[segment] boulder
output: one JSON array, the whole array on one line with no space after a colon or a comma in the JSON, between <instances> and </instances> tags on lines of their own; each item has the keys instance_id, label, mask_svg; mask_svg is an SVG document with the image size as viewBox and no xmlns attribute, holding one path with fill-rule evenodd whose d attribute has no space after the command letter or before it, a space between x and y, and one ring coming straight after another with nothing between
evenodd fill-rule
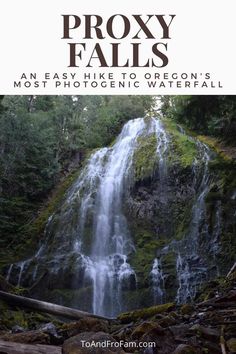
<instances>
[{"instance_id":1,"label":"boulder","mask_svg":"<svg viewBox=\"0 0 236 354\"><path fill-rule=\"evenodd\" d=\"M158 324L163 327L168 327L174 325L176 325L178 323L176 319L177 318L172 317L174 316L169 315L168 316L164 316L162 319L158 320Z\"/></svg>"},{"instance_id":2,"label":"boulder","mask_svg":"<svg viewBox=\"0 0 236 354\"><path fill-rule=\"evenodd\" d=\"M134 339L138 339L142 337L142 336L155 329L156 333L158 333L162 334L163 332L163 328L156 323L154 322L148 321L150 322L144 322L140 324L140 325L135 328L131 335L131 338Z\"/></svg>"},{"instance_id":3,"label":"boulder","mask_svg":"<svg viewBox=\"0 0 236 354\"><path fill-rule=\"evenodd\" d=\"M57 331L56 327L53 323L49 322L39 327L39 331L40 330L45 333L49 335L50 339L50 343L55 345L59 345L63 343L63 337L57 333Z\"/></svg>"},{"instance_id":4,"label":"boulder","mask_svg":"<svg viewBox=\"0 0 236 354\"><path fill-rule=\"evenodd\" d=\"M103 320L98 319L89 317L85 317L78 321L67 323L62 326L60 332L64 337L68 338L76 335L83 332L89 332L87 331L93 332L97 332L99 331L104 332L108 332L108 322Z\"/></svg>"},{"instance_id":5,"label":"boulder","mask_svg":"<svg viewBox=\"0 0 236 354\"><path fill-rule=\"evenodd\" d=\"M18 325L16 325L12 327L12 333L21 333L25 331L26 330L22 327Z\"/></svg>"},{"instance_id":6,"label":"boulder","mask_svg":"<svg viewBox=\"0 0 236 354\"><path fill-rule=\"evenodd\" d=\"M175 340L174 337L171 332L167 329L160 330L158 327L151 330L140 338L140 342L144 342L155 343L155 347L153 344L153 348L148 348L150 353L152 349L152 353L168 354L172 353L176 346ZM144 354L148 353L146 350Z\"/></svg>"},{"instance_id":7,"label":"boulder","mask_svg":"<svg viewBox=\"0 0 236 354\"><path fill-rule=\"evenodd\" d=\"M183 306L182 304L180 311L182 315L188 315L192 314L194 310L194 306L193 306L190 304L184 304Z\"/></svg>"},{"instance_id":8,"label":"boulder","mask_svg":"<svg viewBox=\"0 0 236 354\"><path fill-rule=\"evenodd\" d=\"M115 339L110 335L103 332L96 332L98 333L90 332L84 332L70 338L65 341L62 347L62 353L65 354L114 354L112 353L121 354L125 354L125 352L119 347L119 343L115 341Z\"/></svg>"},{"instance_id":9,"label":"boulder","mask_svg":"<svg viewBox=\"0 0 236 354\"><path fill-rule=\"evenodd\" d=\"M205 327L198 324L196 324L190 328L190 331L195 333L196 334L200 337L207 339L207 340L219 342L220 336L220 334L218 330L213 328Z\"/></svg>"}]
</instances>

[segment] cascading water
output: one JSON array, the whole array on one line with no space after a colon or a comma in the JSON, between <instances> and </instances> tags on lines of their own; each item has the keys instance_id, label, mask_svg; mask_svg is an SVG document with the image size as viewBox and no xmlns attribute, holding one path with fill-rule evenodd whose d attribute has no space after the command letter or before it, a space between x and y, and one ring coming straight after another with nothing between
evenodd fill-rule
<instances>
[{"instance_id":1,"label":"cascading water","mask_svg":"<svg viewBox=\"0 0 236 354\"><path fill-rule=\"evenodd\" d=\"M97 314L113 316L125 307L122 301L122 290L136 287L136 275L128 261L128 256L136 250L130 235L126 219L123 209L123 200L129 190L130 178L132 174L132 157L137 145L138 138L146 135L155 134L157 139L157 155L159 159L159 167L160 173L164 171L164 157L167 147L167 136L161 123L153 118L147 119L140 118L127 122L112 148L102 148L93 154L77 180L67 193L67 198L62 206L60 214L51 216L45 230L45 241L35 256L20 265L18 285L20 284L29 267L30 261L34 260L34 267L32 271L32 279L35 280L39 271L41 263L46 262L52 274L56 274L62 269L68 267L69 262L74 261L78 269L83 269L83 278L85 283L92 283L92 311ZM91 246L87 245L88 227L90 230ZM9 270L8 279L12 270L12 266Z\"/></svg>"},{"instance_id":2,"label":"cascading water","mask_svg":"<svg viewBox=\"0 0 236 354\"><path fill-rule=\"evenodd\" d=\"M8 281L9 282L12 270L13 266L13 264L10 264L8 271L7 270L6 281Z\"/></svg>"},{"instance_id":3,"label":"cascading water","mask_svg":"<svg viewBox=\"0 0 236 354\"><path fill-rule=\"evenodd\" d=\"M90 257L86 261L86 275L92 279L93 283L93 312L101 315L117 313L121 308L121 301L120 290L123 282L130 278L135 278L135 273L127 261L127 255L134 250L134 246L130 237L125 216L122 211L122 201L128 181L130 167L132 160L132 156L137 139L143 132L145 127L145 123L143 119L137 119L126 124L113 148L109 151L108 158L97 194L96 201L96 210L94 220L94 234L92 250Z\"/></svg>"},{"instance_id":4,"label":"cascading water","mask_svg":"<svg viewBox=\"0 0 236 354\"><path fill-rule=\"evenodd\" d=\"M179 285L176 298L177 303L184 303L190 301L195 297L197 289L201 283L203 279L206 279L207 268L202 259L199 250L199 238L200 232L206 234L206 238L208 238L208 226L206 222L204 222L206 218L206 209L205 200L206 196L209 191L209 172L208 165L210 158L210 151L207 146L199 141L197 141L197 144L200 155L200 160L204 166L200 185L198 188L198 195L194 204L193 204L191 221L188 234L186 236L179 244L177 248L179 249L178 255L176 261L176 269ZM198 178L196 178L196 161L193 166L194 180L193 178L195 189L196 187L196 182ZM203 229L200 231L200 229L203 225Z\"/></svg>"},{"instance_id":5,"label":"cascading water","mask_svg":"<svg viewBox=\"0 0 236 354\"><path fill-rule=\"evenodd\" d=\"M157 155L159 159L159 176L160 182L164 187L165 183L165 179L167 172L166 156L168 148L168 137L166 132L160 120L154 120L153 123L157 139Z\"/></svg>"},{"instance_id":6,"label":"cascading water","mask_svg":"<svg viewBox=\"0 0 236 354\"><path fill-rule=\"evenodd\" d=\"M209 251L212 255L214 260L215 272L214 276L220 276L219 263L217 259L218 256L221 250L220 242L220 238L222 233L222 204L220 200L216 202L215 220L213 229L212 233L212 237L209 243Z\"/></svg>"},{"instance_id":7,"label":"cascading water","mask_svg":"<svg viewBox=\"0 0 236 354\"><path fill-rule=\"evenodd\" d=\"M158 164L159 182L162 188L162 192L164 196L162 199L165 205L167 202L166 184L167 168L167 163L166 158L167 160L168 144L168 137L166 132L160 120L155 120L153 123L155 128L155 132L157 139L157 150L156 150L158 158ZM152 268L150 274L153 296L154 304L158 304L163 302L164 294L165 291L164 286L164 276L162 270L161 261L156 257L153 262Z\"/></svg>"},{"instance_id":8,"label":"cascading water","mask_svg":"<svg viewBox=\"0 0 236 354\"><path fill-rule=\"evenodd\" d=\"M177 290L177 294L176 297L177 303L185 303L192 299L194 296L196 291L196 287L191 286L192 274L190 271L188 262L187 257L182 257L180 253L179 253L176 260L176 269L178 282L179 286Z\"/></svg>"},{"instance_id":9,"label":"cascading water","mask_svg":"<svg viewBox=\"0 0 236 354\"><path fill-rule=\"evenodd\" d=\"M164 275L162 269L161 261L157 258L155 258L153 264L152 269L150 273L152 289L153 290L154 304L158 304L163 303L164 295L165 291L164 284Z\"/></svg>"}]
</instances>

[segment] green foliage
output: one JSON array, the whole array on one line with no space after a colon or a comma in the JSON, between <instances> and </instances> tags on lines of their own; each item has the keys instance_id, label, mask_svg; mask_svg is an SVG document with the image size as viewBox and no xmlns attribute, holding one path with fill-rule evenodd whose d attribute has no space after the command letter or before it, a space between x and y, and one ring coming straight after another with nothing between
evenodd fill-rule
<instances>
[{"instance_id":1,"label":"green foliage","mask_svg":"<svg viewBox=\"0 0 236 354\"><path fill-rule=\"evenodd\" d=\"M29 228L32 233L31 238L37 239L35 233L41 232L50 211L58 201L58 193L41 217L37 217L38 210L56 184L74 168L79 165L80 161L86 150L103 146L111 143L127 120L140 116L144 116L146 110L150 110L154 99L150 96L30 96L0 96L0 231L2 236L0 242L1 250L8 246L10 248L23 238L28 238L27 231L27 225L35 225Z\"/></svg>"},{"instance_id":2,"label":"green foliage","mask_svg":"<svg viewBox=\"0 0 236 354\"><path fill-rule=\"evenodd\" d=\"M218 137L231 144L235 145L236 127L236 96L232 96L216 95L212 96L206 95L200 96L161 96L161 106L160 110L163 116L165 116L185 125L191 129L201 134L212 135Z\"/></svg>"},{"instance_id":3,"label":"green foliage","mask_svg":"<svg viewBox=\"0 0 236 354\"><path fill-rule=\"evenodd\" d=\"M85 124L86 145L90 147L99 147L110 144L113 139L119 132L123 124L127 121L131 119L144 116L146 110L149 110L154 102L152 96L92 96L92 100L90 97L85 98L90 102L82 114L82 117Z\"/></svg>"}]
</instances>

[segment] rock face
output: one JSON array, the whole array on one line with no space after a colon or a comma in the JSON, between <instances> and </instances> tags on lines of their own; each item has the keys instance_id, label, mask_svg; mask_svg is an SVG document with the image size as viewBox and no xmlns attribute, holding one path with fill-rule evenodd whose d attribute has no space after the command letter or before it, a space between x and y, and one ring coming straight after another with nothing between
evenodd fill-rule
<instances>
[{"instance_id":1,"label":"rock face","mask_svg":"<svg viewBox=\"0 0 236 354\"><path fill-rule=\"evenodd\" d=\"M92 154L80 176L68 191L63 202L49 220L45 229L45 240L33 257L5 268L5 277L15 285L31 286L31 295L50 301L77 307L83 310L113 317L120 312L167 302L187 303L193 300L200 286L216 276L226 274L233 263L236 248L235 231L235 209L236 205L235 164L218 156L199 140L190 136L169 121L160 121L153 118L146 118L128 122L112 148L101 149ZM169 323L174 319L168 318L162 323ZM189 308L185 315L192 313Z\"/></svg>"}]
</instances>

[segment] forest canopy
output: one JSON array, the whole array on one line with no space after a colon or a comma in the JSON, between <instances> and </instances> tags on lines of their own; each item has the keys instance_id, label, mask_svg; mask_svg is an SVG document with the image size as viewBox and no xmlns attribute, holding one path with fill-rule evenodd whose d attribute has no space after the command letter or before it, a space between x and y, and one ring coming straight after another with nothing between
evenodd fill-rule
<instances>
[{"instance_id":1,"label":"forest canopy","mask_svg":"<svg viewBox=\"0 0 236 354\"><path fill-rule=\"evenodd\" d=\"M196 131L197 133L215 136L222 140L235 145L236 127L236 96L214 95L203 95L191 96L185 95L187 96L161 96L161 111L163 115L185 125L190 129Z\"/></svg>"}]
</instances>

